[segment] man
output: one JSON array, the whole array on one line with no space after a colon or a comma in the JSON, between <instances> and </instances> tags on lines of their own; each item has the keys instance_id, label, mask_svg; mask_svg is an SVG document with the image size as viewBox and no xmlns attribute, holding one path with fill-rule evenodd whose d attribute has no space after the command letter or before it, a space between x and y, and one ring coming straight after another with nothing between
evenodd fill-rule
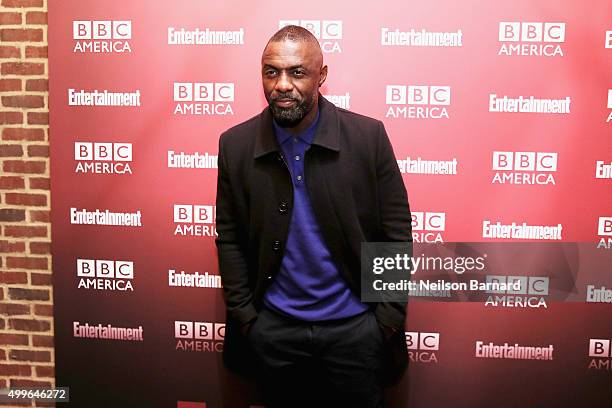
<instances>
[{"instance_id":1,"label":"man","mask_svg":"<svg viewBox=\"0 0 612 408\"><path fill-rule=\"evenodd\" d=\"M264 383L270 407L325 406L382 407L382 381L390 382L400 377L407 365L407 353L404 335L405 303L394 302L365 303L360 301L360 246L363 241L411 241L411 220L406 192L391 145L381 122L336 107L318 93L328 73L317 39L309 31L297 26L286 26L271 37L262 54L262 84L269 106L260 114L221 134L219 145L217 198L217 245L227 313L224 353L225 364L232 370L257 375ZM322 394L323 389L327 391L325 400L310 400Z\"/></svg>"}]
</instances>

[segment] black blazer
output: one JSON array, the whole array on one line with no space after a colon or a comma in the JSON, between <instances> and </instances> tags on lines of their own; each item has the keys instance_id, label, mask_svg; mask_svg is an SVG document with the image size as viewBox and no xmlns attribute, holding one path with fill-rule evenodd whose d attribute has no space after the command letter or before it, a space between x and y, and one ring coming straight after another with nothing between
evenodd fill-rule
<instances>
[{"instance_id":1,"label":"black blazer","mask_svg":"<svg viewBox=\"0 0 612 408\"><path fill-rule=\"evenodd\" d=\"M283 161L273 128L271 111L267 107L258 115L226 131L220 136L219 145L216 209L217 247L227 313L224 347L224 360L229 369L245 372L253 370L249 344L239 330L239 326L255 318L262 305L263 295L279 269L288 232L293 201L293 190L290 174ZM360 298L360 242L380 241L411 241L411 219L406 190L389 140L382 122L337 107L319 95L320 118L313 142L304 156L305 178L310 199L325 240L341 274L352 291ZM407 355L403 333L407 303L370 303L379 322L397 328L396 350L390 350L402 365Z\"/></svg>"}]
</instances>

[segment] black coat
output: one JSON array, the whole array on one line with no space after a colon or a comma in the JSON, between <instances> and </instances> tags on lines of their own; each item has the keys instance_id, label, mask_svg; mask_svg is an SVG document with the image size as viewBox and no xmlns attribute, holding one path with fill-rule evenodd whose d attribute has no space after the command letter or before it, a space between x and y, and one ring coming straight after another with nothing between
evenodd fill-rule
<instances>
[{"instance_id":1,"label":"black coat","mask_svg":"<svg viewBox=\"0 0 612 408\"><path fill-rule=\"evenodd\" d=\"M252 372L254 367L249 344L239 330L240 325L255 318L262 305L263 296L279 269L288 232L293 201L293 188L290 174L282 158L273 127L271 112L267 107L258 115L224 132L219 139L218 171L216 207L217 248L227 313L224 353L224 360L228 368L245 373ZM360 298L360 242L381 241L411 241L411 219L407 195L392 148L382 122L336 107L319 94L320 118L313 142L304 157L304 174L310 199L323 236L341 274L352 291ZM405 369L407 352L403 334L406 309L406 303L371 303L378 321L400 330L389 340L389 353L394 354L396 372Z\"/></svg>"}]
</instances>

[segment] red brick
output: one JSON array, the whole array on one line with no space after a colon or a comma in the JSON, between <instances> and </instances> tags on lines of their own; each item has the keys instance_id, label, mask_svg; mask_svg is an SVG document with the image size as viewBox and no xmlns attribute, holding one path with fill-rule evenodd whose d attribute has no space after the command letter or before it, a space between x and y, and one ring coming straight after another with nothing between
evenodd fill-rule
<instances>
[{"instance_id":1,"label":"red brick","mask_svg":"<svg viewBox=\"0 0 612 408\"><path fill-rule=\"evenodd\" d=\"M25 243L23 242L15 242L3 240L0 240L0 252L4 253L15 252L25 252Z\"/></svg>"},{"instance_id":2,"label":"red brick","mask_svg":"<svg viewBox=\"0 0 612 408\"><path fill-rule=\"evenodd\" d=\"M11 42L38 42L43 41L43 29L37 29L27 28L25 29L6 28L4 29L0 29L0 41Z\"/></svg>"},{"instance_id":3,"label":"red brick","mask_svg":"<svg viewBox=\"0 0 612 408\"><path fill-rule=\"evenodd\" d=\"M41 24L46 25L47 23L47 14L46 12L36 11L31 11L33 12L28 12L26 15L26 24Z\"/></svg>"},{"instance_id":4,"label":"red brick","mask_svg":"<svg viewBox=\"0 0 612 408\"><path fill-rule=\"evenodd\" d=\"M21 91L21 79L13 78L11 79L0 79L0 92L19 91Z\"/></svg>"},{"instance_id":5,"label":"red brick","mask_svg":"<svg viewBox=\"0 0 612 408\"><path fill-rule=\"evenodd\" d=\"M49 242L30 242L29 245L30 253L37 254L50 254L51 250L51 246Z\"/></svg>"},{"instance_id":6,"label":"red brick","mask_svg":"<svg viewBox=\"0 0 612 408\"><path fill-rule=\"evenodd\" d=\"M0 283L7 284L27 284L28 281L26 272L18 272L0 271Z\"/></svg>"},{"instance_id":7,"label":"red brick","mask_svg":"<svg viewBox=\"0 0 612 408\"><path fill-rule=\"evenodd\" d=\"M21 57L21 53L20 48L12 46L0 46L0 58L19 58Z\"/></svg>"},{"instance_id":8,"label":"red brick","mask_svg":"<svg viewBox=\"0 0 612 408\"><path fill-rule=\"evenodd\" d=\"M53 385L48 381L38 381L26 379L10 379L10 386L13 388L49 388Z\"/></svg>"},{"instance_id":9,"label":"red brick","mask_svg":"<svg viewBox=\"0 0 612 408\"><path fill-rule=\"evenodd\" d=\"M31 273L31 284L33 285L44 286L51 286L52 284L52 275L47 273L48 274L38 273ZM43 306L48 306L46 305L40 305Z\"/></svg>"},{"instance_id":10,"label":"red brick","mask_svg":"<svg viewBox=\"0 0 612 408\"><path fill-rule=\"evenodd\" d=\"M13 96L2 96L2 103L4 107L30 108L41 108L45 107L45 102L43 96L33 95L17 95Z\"/></svg>"},{"instance_id":11,"label":"red brick","mask_svg":"<svg viewBox=\"0 0 612 408\"><path fill-rule=\"evenodd\" d=\"M0 375L5 376L31 376L32 374L31 367L27 365L5 364L0 364Z\"/></svg>"},{"instance_id":12,"label":"red brick","mask_svg":"<svg viewBox=\"0 0 612 408\"><path fill-rule=\"evenodd\" d=\"M35 304L34 307L34 314L38 316L45 317L52 317L53 315L53 305L43 304ZM48 277L51 278L51 274L47 274Z\"/></svg>"},{"instance_id":13,"label":"red brick","mask_svg":"<svg viewBox=\"0 0 612 408\"><path fill-rule=\"evenodd\" d=\"M47 177L30 177L29 180L29 185L30 189L35 189L50 190L50 179Z\"/></svg>"},{"instance_id":14,"label":"red brick","mask_svg":"<svg viewBox=\"0 0 612 408\"><path fill-rule=\"evenodd\" d=\"M21 189L25 188L25 183L23 177L13 176L0 176L0 189L5 190L17 189Z\"/></svg>"},{"instance_id":15,"label":"red brick","mask_svg":"<svg viewBox=\"0 0 612 408\"><path fill-rule=\"evenodd\" d=\"M0 112L0 124L19 124L23 123L23 114L20 112ZM4 130L3 133L4 135Z\"/></svg>"},{"instance_id":16,"label":"red brick","mask_svg":"<svg viewBox=\"0 0 612 408\"><path fill-rule=\"evenodd\" d=\"M17 193L6 193L5 198L6 204L20 205L31 206L47 206L47 196L44 194Z\"/></svg>"},{"instance_id":17,"label":"red brick","mask_svg":"<svg viewBox=\"0 0 612 408\"><path fill-rule=\"evenodd\" d=\"M36 377L52 377L52 379L55 375L55 372L54 367L50 366L35 366Z\"/></svg>"},{"instance_id":18,"label":"red brick","mask_svg":"<svg viewBox=\"0 0 612 408\"><path fill-rule=\"evenodd\" d=\"M10 299L15 300L39 300L46 301L50 299L49 290L45 289L27 289L23 288L9 287L8 290Z\"/></svg>"},{"instance_id":19,"label":"red brick","mask_svg":"<svg viewBox=\"0 0 612 408\"><path fill-rule=\"evenodd\" d=\"M23 155L23 150L21 145L13 145L8 144L4 145L0 145L0 157L22 157Z\"/></svg>"},{"instance_id":20,"label":"red brick","mask_svg":"<svg viewBox=\"0 0 612 408\"><path fill-rule=\"evenodd\" d=\"M44 270L48 270L48 259L44 257L23 257L7 256L6 261L6 265L8 268L17 269Z\"/></svg>"},{"instance_id":21,"label":"red brick","mask_svg":"<svg viewBox=\"0 0 612 408\"><path fill-rule=\"evenodd\" d=\"M4 226L4 232L5 236L10 237L47 237L47 226Z\"/></svg>"},{"instance_id":22,"label":"red brick","mask_svg":"<svg viewBox=\"0 0 612 408\"><path fill-rule=\"evenodd\" d=\"M50 330L51 326L49 322L45 320L25 319L13 318L9 318L9 327L15 330L28 331L28 332L33 331L45 332Z\"/></svg>"},{"instance_id":23,"label":"red brick","mask_svg":"<svg viewBox=\"0 0 612 408\"><path fill-rule=\"evenodd\" d=\"M6 350L2 349L0 349L0 360L7 360L7 357Z\"/></svg>"},{"instance_id":24,"label":"red brick","mask_svg":"<svg viewBox=\"0 0 612 408\"><path fill-rule=\"evenodd\" d=\"M44 63L18 62L5 62L0 65L0 73L4 75L40 75L44 74Z\"/></svg>"},{"instance_id":25,"label":"red brick","mask_svg":"<svg viewBox=\"0 0 612 408\"><path fill-rule=\"evenodd\" d=\"M0 333L0 344L5 345L29 345L28 339L28 335L24 334L2 333Z\"/></svg>"},{"instance_id":26,"label":"red brick","mask_svg":"<svg viewBox=\"0 0 612 408\"><path fill-rule=\"evenodd\" d=\"M43 0L2 0L2 6L9 7L43 7Z\"/></svg>"},{"instance_id":27,"label":"red brick","mask_svg":"<svg viewBox=\"0 0 612 408\"><path fill-rule=\"evenodd\" d=\"M33 210L29 210L30 220L32 222L42 222L49 223L50 221L50 211L46 210L38 210L40 211Z\"/></svg>"},{"instance_id":28,"label":"red brick","mask_svg":"<svg viewBox=\"0 0 612 408\"><path fill-rule=\"evenodd\" d=\"M3 140L17 140L40 141L45 140L44 129L38 128L5 128L2 133ZM20 112L17 113L21 114Z\"/></svg>"},{"instance_id":29,"label":"red brick","mask_svg":"<svg viewBox=\"0 0 612 408\"><path fill-rule=\"evenodd\" d=\"M3 162L3 169L5 172L18 173L27 173L31 174L44 173L46 166L46 161L26 161L8 160Z\"/></svg>"},{"instance_id":30,"label":"red brick","mask_svg":"<svg viewBox=\"0 0 612 408\"><path fill-rule=\"evenodd\" d=\"M0 209L0 221L11 222L25 221L25 210L19 209L7 208L3 208L5 209Z\"/></svg>"},{"instance_id":31,"label":"red brick","mask_svg":"<svg viewBox=\"0 0 612 408\"><path fill-rule=\"evenodd\" d=\"M33 157L49 157L49 146L47 145L31 145L29 146L28 147L28 156Z\"/></svg>"},{"instance_id":32,"label":"red brick","mask_svg":"<svg viewBox=\"0 0 612 408\"><path fill-rule=\"evenodd\" d=\"M1 12L0 15L0 25L20 25L22 20L21 15L21 13L11 12Z\"/></svg>"},{"instance_id":33,"label":"red brick","mask_svg":"<svg viewBox=\"0 0 612 408\"><path fill-rule=\"evenodd\" d=\"M40 92L48 91L48 80L46 79L28 79L26 82L26 91L42 91Z\"/></svg>"},{"instance_id":34,"label":"red brick","mask_svg":"<svg viewBox=\"0 0 612 408\"><path fill-rule=\"evenodd\" d=\"M19 315L30 315L30 306L26 304L3 303L0 303L0 313L4 314L8 316Z\"/></svg>"},{"instance_id":35,"label":"red brick","mask_svg":"<svg viewBox=\"0 0 612 408\"><path fill-rule=\"evenodd\" d=\"M9 357L11 360L24 361L51 362L51 355L49 351L37 350L25 350L13 349L9 351Z\"/></svg>"},{"instance_id":36,"label":"red brick","mask_svg":"<svg viewBox=\"0 0 612 408\"><path fill-rule=\"evenodd\" d=\"M32 343L34 347L54 347L54 337L49 335L32 335Z\"/></svg>"},{"instance_id":37,"label":"red brick","mask_svg":"<svg viewBox=\"0 0 612 408\"><path fill-rule=\"evenodd\" d=\"M44 112L28 112L27 116L28 124L33 124L48 125L49 121L48 120L48 113Z\"/></svg>"},{"instance_id":38,"label":"red brick","mask_svg":"<svg viewBox=\"0 0 612 408\"><path fill-rule=\"evenodd\" d=\"M26 58L47 58L48 56L48 47L46 46L26 46L26 50L25 52Z\"/></svg>"}]
</instances>

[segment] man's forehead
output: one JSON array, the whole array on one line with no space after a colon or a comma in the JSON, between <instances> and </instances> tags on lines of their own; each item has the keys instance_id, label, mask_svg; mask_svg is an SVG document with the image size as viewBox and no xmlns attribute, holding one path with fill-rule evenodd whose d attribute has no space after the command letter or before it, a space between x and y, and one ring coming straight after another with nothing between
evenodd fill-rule
<instances>
[{"instance_id":1,"label":"man's forehead","mask_svg":"<svg viewBox=\"0 0 612 408\"><path fill-rule=\"evenodd\" d=\"M316 63L319 59L322 63L322 56L318 48L318 44L314 45L306 41L296 41L287 40L283 41L276 41L268 43L262 55L262 65L273 63L287 65L308 65Z\"/></svg>"}]
</instances>

